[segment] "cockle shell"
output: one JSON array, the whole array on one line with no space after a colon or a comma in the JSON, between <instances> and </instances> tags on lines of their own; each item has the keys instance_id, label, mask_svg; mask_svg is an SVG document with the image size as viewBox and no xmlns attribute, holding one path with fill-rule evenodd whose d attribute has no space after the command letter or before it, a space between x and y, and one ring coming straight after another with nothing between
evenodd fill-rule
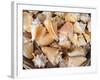
<instances>
[{"instance_id":1,"label":"cockle shell","mask_svg":"<svg viewBox=\"0 0 100 80\"><path fill-rule=\"evenodd\" d=\"M42 47L42 50L47 57L50 62L54 65L58 64L58 62L59 62L61 58L61 54L60 54L58 49L57 48L47 47Z\"/></svg>"}]
</instances>

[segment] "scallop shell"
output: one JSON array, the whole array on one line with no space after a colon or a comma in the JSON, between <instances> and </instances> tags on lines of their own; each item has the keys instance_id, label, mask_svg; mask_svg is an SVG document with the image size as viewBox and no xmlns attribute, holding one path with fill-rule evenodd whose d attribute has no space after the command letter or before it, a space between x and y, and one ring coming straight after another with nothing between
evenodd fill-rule
<instances>
[{"instance_id":1,"label":"scallop shell","mask_svg":"<svg viewBox=\"0 0 100 80\"><path fill-rule=\"evenodd\" d=\"M67 54L70 56L86 56L86 52L83 48L79 47L80 48L76 48L71 52Z\"/></svg>"},{"instance_id":2,"label":"scallop shell","mask_svg":"<svg viewBox=\"0 0 100 80\"><path fill-rule=\"evenodd\" d=\"M24 46L24 54L23 54L26 58L30 59L33 58L33 54L32 56L33 50L33 46L32 42L28 42L30 43L25 43Z\"/></svg>"},{"instance_id":3,"label":"scallop shell","mask_svg":"<svg viewBox=\"0 0 100 80\"><path fill-rule=\"evenodd\" d=\"M67 36L72 36L73 34L73 24L69 22L67 22L61 27L60 31L59 29L60 34L63 34Z\"/></svg>"},{"instance_id":4,"label":"scallop shell","mask_svg":"<svg viewBox=\"0 0 100 80\"><path fill-rule=\"evenodd\" d=\"M52 37L53 39L58 40L57 34L56 30L57 32L57 25L51 21L51 18L47 18L44 22L45 25L48 31Z\"/></svg>"},{"instance_id":5,"label":"scallop shell","mask_svg":"<svg viewBox=\"0 0 100 80\"><path fill-rule=\"evenodd\" d=\"M85 57L69 57L68 63L68 67L78 67L79 66L87 60Z\"/></svg>"},{"instance_id":6,"label":"scallop shell","mask_svg":"<svg viewBox=\"0 0 100 80\"><path fill-rule=\"evenodd\" d=\"M23 14L23 18L24 30L28 32L31 32L31 28L32 20L32 14L27 12L24 12Z\"/></svg>"},{"instance_id":7,"label":"scallop shell","mask_svg":"<svg viewBox=\"0 0 100 80\"><path fill-rule=\"evenodd\" d=\"M58 64L58 62L59 62L61 58L61 54L60 54L58 49L57 48L47 47L42 47L42 50L47 57L50 62L54 65Z\"/></svg>"}]
</instances>

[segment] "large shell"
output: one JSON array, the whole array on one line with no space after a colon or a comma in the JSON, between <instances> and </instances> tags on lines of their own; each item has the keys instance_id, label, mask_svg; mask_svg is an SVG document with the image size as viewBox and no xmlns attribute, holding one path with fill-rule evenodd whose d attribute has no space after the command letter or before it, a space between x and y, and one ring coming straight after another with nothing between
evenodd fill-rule
<instances>
[{"instance_id":1,"label":"large shell","mask_svg":"<svg viewBox=\"0 0 100 80\"><path fill-rule=\"evenodd\" d=\"M24 46L24 54L23 54L26 58L30 59L33 58L33 54L32 56L33 50L33 46L32 42L27 42L29 43L25 43Z\"/></svg>"},{"instance_id":2,"label":"large shell","mask_svg":"<svg viewBox=\"0 0 100 80\"><path fill-rule=\"evenodd\" d=\"M32 20L32 14L27 12L24 12L23 14L23 18L24 30L28 32L31 32L31 28Z\"/></svg>"},{"instance_id":3,"label":"large shell","mask_svg":"<svg viewBox=\"0 0 100 80\"><path fill-rule=\"evenodd\" d=\"M58 62L59 62L61 58L61 54L60 54L58 49L57 48L47 47L42 47L42 50L47 57L50 62L54 65L58 64Z\"/></svg>"},{"instance_id":4,"label":"large shell","mask_svg":"<svg viewBox=\"0 0 100 80\"><path fill-rule=\"evenodd\" d=\"M78 67L79 66L87 60L85 57L69 57L68 63L68 67Z\"/></svg>"},{"instance_id":5,"label":"large shell","mask_svg":"<svg viewBox=\"0 0 100 80\"><path fill-rule=\"evenodd\" d=\"M52 37L53 39L58 40L57 33L57 25L51 21L51 18L47 18L44 22L45 25L48 31Z\"/></svg>"}]
</instances>

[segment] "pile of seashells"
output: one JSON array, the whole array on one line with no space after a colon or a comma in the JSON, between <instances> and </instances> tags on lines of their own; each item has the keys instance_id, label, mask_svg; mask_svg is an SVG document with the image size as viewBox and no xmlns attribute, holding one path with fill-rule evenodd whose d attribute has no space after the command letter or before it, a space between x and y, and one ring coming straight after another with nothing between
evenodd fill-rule
<instances>
[{"instance_id":1,"label":"pile of seashells","mask_svg":"<svg viewBox=\"0 0 100 80\"><path fill-rule=\"evenodd\" d=\"M67 67L76 67L85 66L89 66L91 62L90 63L91 49L91 14L87 13L82 13L64 12L52 12L40 11L24 10L23 13L23 48L23 69L27 69L42 68L48 68Z\"/></svg>"}]
</instances>

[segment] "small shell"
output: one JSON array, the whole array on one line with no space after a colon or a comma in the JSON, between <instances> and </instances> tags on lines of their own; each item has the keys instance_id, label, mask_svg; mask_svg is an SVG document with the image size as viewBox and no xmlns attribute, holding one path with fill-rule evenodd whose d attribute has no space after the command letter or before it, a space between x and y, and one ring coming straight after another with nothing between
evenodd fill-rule
<instances>
[{"instance_id":1,"label":"small shell","mask_svg":"<svg viewBox=\"0 0 100 80\"><path fill-rule=\"evenodd\" d=\"M89 20L90 22L90 18L89 14L85 13L82 13L80 16L80 20L85 23L87 23Z\"/></svg>"},{"instance_id":2,"label":"small shell","mask_svg":"<svg viewBox=\"0 0 100 80\"><path fill-rule=\"evenodd\" d=\"M66 48L70 48L71 44L70 42L65 35L60 34L59 37L59 43L58 44L62 47Z\"/></svg>"},{"instance_id":3,"label":"small shell","mask_svg":"<svg viewBox=\"0 0 100 80\"><path fill-rule=\"evenodd\" d=\"M43 14L41 13L37 15L37 17L40 21L42 24L46 18L47 17Z\"/></svg>"},{"instance_id":4,"label":"small shell","mask_svg":"<svg viewBox=\"0 0 100 80\"><path fill-rule=\"evenodd\" d=\"M23 14L23 18L24 30L28 32L31 32L31 28L32 20L32 14L27 12L24 12Z\"/></svg>"},{"instance_id":5,"label":"small shell","mask_svg":"<svg viewBox=\"0 0 100 80\"><path fill-rule=\"evenodd\" d=\"M75 46L79 47L77 46L81 46L80 45L78 41L78 37L77 34L73 34L73 36L68 38L70 39L70 40Z\"/></svg>"},{"instance_id":6,"label":"small shell","mask_svg":"<svg viewBox=\"0 0 100 80\"><path fill-rule=\"evenodd\" d=\"M50 62L54 65L58 64L58 62L59 62L61 58L61 54L60 54L58 49L57 48L47 47L42 47L42 50L47 57Z\"/></svg>"},{"instance_id":7,"label":"small shell","mask_svg":"<svg viewBox=\"0 0 100 80\"><path fill-rule=\"evenodd\" d=\"M84 35L79 35L78 38L80 46L85 46L87 44L83 36Z\"/></svg>"},{"instance_id":8,"label":"small shell","mask_svg":"<svg viewBox=\"0 0 100 80\"><path fill-rule=\"evenodd\" d=\"M65 21L68 22L66 21L75 22L78 20L79 16L77 13L66 13L65 16Z\"/></svg>"},{"instance_id":9,"label":"small shell","mask_svg":"<svg viewBox=\"0 0 100 80\"><path fill-rule=\"evenodd\" d=\"M84 49L82 48L76 48L71 52L67 54L70 56L85 56L86 54Z\"/></svg>"},{"instance_id":10,"label":"small shell","mask_svg":"<svg viewBox=\"0 0 100 80\"><path fill-rule=\"evenodd\" d=\"M40 67L38 68L42 67L45 67L45 65L47 62L46 55L45 57L42 53L41 55L37 55L32 61L34 62L35 67Z\"/></svg>"},{"instance_id":11,"label":"small shell","mask_svg":"<svg viewBox=\"0 0 100 80\"><path fill-rule=\"evenodd\" d=\"M30 41L29 43L24 44L24 54L23 54L26 58L30 59L33 58L33 54L32 56L33 50L33 45Z\"/></svg>"},{"instance_id":12,"label":"small shell","mask_svg":"<svg viewBox=\"0 0 100 80\"><path fill-rule=\"evenodd\" d=\"M57 12L53 13L55 14L61 18L64 18L65 14L62 12Z\"/></svg>"},{"instance_id":13,"label":"small shell","mask_svg":"<svg viewBox=\"0 0 100 80\"><path fill-rule=\"evenodd\" d=\"M59 31L60 33L65 35L68 36L72 36L73 34L73 27L72 23L68 22L66 22L61 28Z\"/></svg>"},{"instance_id":14,"label":"small shell","mask_svg":"<svg viewBox=\"0 0 100 80\"><path fill-rule=\"evenodd\" d=\"M86 26L87 25L81 22L79 23L82 30L83 31L85 31Z\"/></svg>"},{"instance_id":15,"label":"small shell","mask_svg":"<svg viewBox=\"0 0 100 80\"><path fill-rule=\"evenodd\" d=\"M89 32L91 32L91 22L89 20L87 27Z\"/></svg>"},{"instance_id":16,"label":"small shell","mask_svg":"<svg viewBox=\"0 0 100 80\"><path fill-rule=\"evenodd\" d=\"M43 12L43 16L44 15L47 17L52 17L52 12Z\"/></svg>"},{"instance_id":17,"label":"small shell","mask_svg":"<svg viewBox=\"0 0 100 80\"><path fill-rule=\"evenodd\" d=\"M87 43L91 41L91 36L89 34L85 33L83 33L84 36L87 42Z\"/></svg>"},{"instance_id":18,"label":"small shell","mask_svg":"<svg viewBox=\"0 0 100 80\"><path fill-rule=\"evenodd\" d=\"M79 22L75 22L74 27L74 32L77 33L82 33L83 31L81 27Z\"/></svg>"},{"instance_id":19,"label":"small shell","mask_svg":"<svg viewBox=\"0 0 100 80\"><path fill-rule=\"evenodd\" d=\"M58 40L57 32L56 31L58 30L54 30L58 28L54 28L58 26L57 25L51 21L51 18L47 18L44 22L45 25L48 31L52 37L53 39Z\"/></svg>"},{"instance_id":20,"label":"small shell","mask_svg":"<svg viewBox=\"0 0 100 80\"><path fill-rule=\"evenodd\" d=\"M85 57L69 57L68 63L68 67L78 67L79 66L87 60Z\"/></svg>"}]
</instances>

